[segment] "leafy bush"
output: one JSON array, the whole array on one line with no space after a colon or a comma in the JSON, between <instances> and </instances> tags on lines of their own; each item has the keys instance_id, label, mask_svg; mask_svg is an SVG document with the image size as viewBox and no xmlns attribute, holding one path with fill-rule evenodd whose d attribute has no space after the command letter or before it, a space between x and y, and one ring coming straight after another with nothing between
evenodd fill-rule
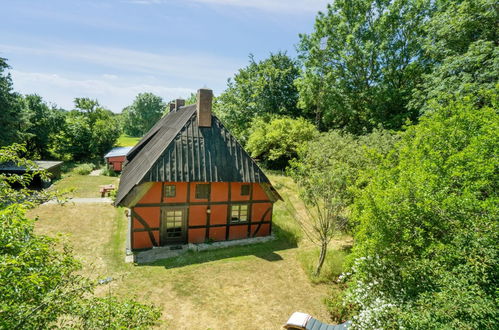
<instances>
[{"instance_id":1,"label":"leafy bush","mask_svg":"<svg viewBox=\"0 0 499 330\"><path fill-rule=\"evenodd\" d=\"M43 175L43 171L35 171L24 176L0 176L0 202L0 226L0 329L89 328L93 329L152 328L161 314L157 308L135 302L131 300L119 301L113 297L99 298L92 294L99 282L83 277L80 272L82 266L72 255L69 247L50 237L37 234L34 227L35 221L26 217L26 209L36 204L27 202L33 192L26 188L25 182L33 175ZM14 146L7 148L0 148L0 160L13 162L18 164L29 165L27 161L18 157L18 153L26 150L21 147ZM9 183L18 183L22 188L17 190L13 189Z\"/></svg>"},{"instance_id":2,"label":"leafy bush","mask_svg":"<svg viewBox=\"0 0 499 330\"><path fill-rule=\"evenodd\" d=\"M109 166L108 165L104 165L101 169L101 175L113 177L120 175Z\"/></svg>"},{"instance_id":3,"label":"leafy bush","mask_svg":"<svg viewBox=\"0 0 499 330\"><path fill-rule=\"evenodd\" d=\"M95 165L91 163L85 163L79 165L73 169L73 172L80 175L87 175L91 173L95 168Z\"/></svg>"},{"instance_id":4,"label":"leafy bush","mask_svg":"<svg viewBox=\"0 0 499 330\"><path fill-rule=\"evenodd\" d=\"M440 106L434 103L429 114L423 117L418 125L409 128L397 148L398 152L396 161L391 160L379 170L355 202L354 215L359 222L351 265L352 276L345 302L355 305L358 314L352 319L358 328L441 328L492 329L498 327L499 312L497 308L499 276L499 251L498 247L499 233L498 183L497 179L499 135L498 94L496 89L488 103L494 105L477 108L470 99L455 100L447 106Z\"/></svg>"},{"instance_id":5,"label":"leafy bush","mask_svg":"<svg viewBox=\"0 0 499 330\"><path fill-rule=\"evenodd\" d=\"M273 169L283 169L287 166L289 161L297 156L298 149L317 135L317 131L311 123L302 118L294 119L286 117L277 117L269 121L262 118L258 118L253 121L250 130L251 133L247 142L246 149L250 152L252 157L259 158L269 167Z\"/></svg>"}]
</instances>

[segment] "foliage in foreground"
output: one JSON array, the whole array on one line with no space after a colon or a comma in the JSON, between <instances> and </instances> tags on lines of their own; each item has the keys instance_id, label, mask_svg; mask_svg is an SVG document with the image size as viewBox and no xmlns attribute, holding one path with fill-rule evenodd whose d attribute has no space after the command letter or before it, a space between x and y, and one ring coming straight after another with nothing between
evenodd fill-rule
<instances>
[{"instance_id":1,"label":"foliage in foreground","mask_svg":"<svg viewBox=\"0 0 499 330\"><path fill-rule=\"evenodd\" d=\"M34 233L34 220L26 218L26 208L34 204L25 202L30 200L30 192L26 187L29 181L21 177L13 177L10 184L16 179L23 189L16 192L9 185L6 177L0 177L0 200L9 202L0 204L0 298L0 329L36 329L56 327L69 328L115 329L122 328L147 328L155 324L160 314L156 308L131 301L119 301L112 297L98 298L93 295L93 289L99 284L94 281L79 275L80 263L72 256L69 248L55 239ZM2 148L0 152L1 160L23 163L17 156L16 151L10 148ZM36 170L33 175L40 174ZM19 198L22 193L25 198Z\"/></svg>"},{"instance_id":2,"label":"foliage in foreground","mask_svg":"<svg viewBox=\"0 0 499 330\"><path fill-rule=\"evenodd\" d=\"M494 105L478 108L468 99L455 101L444 107L434 104L430 114L422 118L419 124L408 129L398 147L398 160L379 169L373 179L355 203L355 216L360 223L355 239L350 287L344 302L353 305L358 313L352 320L358 328L438 328L491 329L498 327L499 313L497 308L499 276L499 228L498 187L497 174L499 166L497 155L499 136L498 94L496 89L489 101Z\"/></svg>"}]
</instances>

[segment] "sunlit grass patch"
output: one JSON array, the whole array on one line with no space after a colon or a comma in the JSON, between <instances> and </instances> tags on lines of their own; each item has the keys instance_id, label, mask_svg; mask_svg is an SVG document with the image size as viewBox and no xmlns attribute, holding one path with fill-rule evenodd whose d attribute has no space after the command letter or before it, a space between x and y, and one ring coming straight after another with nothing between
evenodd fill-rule
<instances>
[{"instance_id":1,"label":"sunlit grass patch","mask_svg":"<svg viewBox=\"0 0 499 330\"><path fill-rule=\"evenodd\" d=\"M121 135L116 143L116 147L117 146L123 147L134 146L140 141L141 137L134 137L124 134L122 135Z\"/></svg>"},{"instance_id":2,"label":"sunlit grass patch","mask_svg":"<svg viewBox=\"0 0 499 330\"><path fill-rule=\"evenodd\" d=\"M70 174L63 175L63 178L57 181L51 188L56 190L63 191L72 191L65 197L76 197L80 198L96 197L100 197L99 186L102 185L114 184L117 188L118 181L118 177L101 176L97 176L81 175L73 173L68 173Z\"/></svg>"},{"instance_id":3,"label":"sunlit grass patch","mask_svg":"<svg viewBox=\"0 0 499 330\"><path fill-rule=\"evenodd\" d=\"M303 268L310 279L314 283L330 283L335 282L338 277L343 271L343 265L345 258L348 254L348 250L336 247L329 248L326 257L323 267L319 276L315 276L313 275L319 259L320 252L320 248L318 247L313 249L301 250L298 254L298 258Z\"/></svg>"}]
</instances>

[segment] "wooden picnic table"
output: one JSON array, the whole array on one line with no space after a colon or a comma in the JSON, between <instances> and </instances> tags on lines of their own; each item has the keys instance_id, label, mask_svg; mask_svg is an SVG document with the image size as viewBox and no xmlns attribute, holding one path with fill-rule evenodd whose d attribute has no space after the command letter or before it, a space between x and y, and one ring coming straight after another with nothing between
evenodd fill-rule
<instances>
[{"instance_id":1,"label":"wooden picnic table","mask_svg":"<svg viewBox=\"0 0 499 330\"><path fill-rule=\"evenodd\" d=\"M102 185L98 188L100 188L101 197L105 197L106 194L106 192L109 197L111 192L111 191L115 190L115 188L114 184L111 184L107 185Z\"/></svg>"}]
</instances>

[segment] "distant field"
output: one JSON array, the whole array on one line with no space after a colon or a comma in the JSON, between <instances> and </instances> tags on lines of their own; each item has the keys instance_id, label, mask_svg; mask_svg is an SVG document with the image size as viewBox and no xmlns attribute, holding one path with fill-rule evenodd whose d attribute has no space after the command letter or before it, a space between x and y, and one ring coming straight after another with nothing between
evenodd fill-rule
<instances>
[{"instance_id":1,"label":"distant field","mask_svg":"<svg viewBox=\"0 0 499 330\"><path fill-rule=\"evenodd\" d=\"M83 263L83 271L88 277L99 278L113 277L114 281L108 286L98 287L98 294L113 294L119 297L134 297L140 301L157 305L163 310L161 328L182 329L279 329L291 314L296 311L306 312L325 321L330 318L323 300L331 291L331 285L311 283L308 274L311 260L307 261L312 256L315 260L318 250L300 234L300 227L289 215L284 202L277 202L274 209L273 230L277 239L271 242L195 253L189 253L176 258L140 266L124 263L124 251L127 224L123 209L105 205L90 204L43 205L31 211L29 216L38 216L37 232L53 235L63 232L75 249L75 254ZM90 196L101 182L117 179L108 177L70 176L60 181L59 186L80 185L75 192L76 197ZM270 175L270 178L283 196L292 197L296 208L301 209L295 194L296 188L292 180L284 176ZM350 238L342 238L332 244L330 254L333 262L326 262L325 273L339 273L341 265L335 262L345 254L335 254ZM330 265L338 269L327 269Z\"/></svg>"},{"instance_id":2,"label":"distant field","mask_svg":"<svg viewBox=\"0 0 499 330\"><path fill-rule=\"evenodd\" d=\"M116 144L116 146L120 146L124 147L131 146L135 146L141 138L142 137L132 137L124 134L120 136Z\"/></svg>"}]
</instances>

